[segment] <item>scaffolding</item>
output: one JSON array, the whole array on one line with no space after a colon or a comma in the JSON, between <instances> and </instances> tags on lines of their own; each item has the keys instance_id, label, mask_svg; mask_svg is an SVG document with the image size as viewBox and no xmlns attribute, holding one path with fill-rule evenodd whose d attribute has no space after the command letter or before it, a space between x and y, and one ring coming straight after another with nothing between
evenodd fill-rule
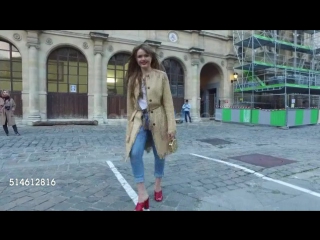
<instances>
[{"instance_id":1,"label":"scaffolding","mask_svg":"<svg viewBox=\"0 0 320 240\"><path fill-rule=\"evenodd\" d=\"M294 108L319 108L320 104L320 30L233 30L233 45L238 60L234 67L235 72L238 73L238 78L233 84L233 104L237 106L244 106L252 108L277 109Z\"/></svg>"}]
</instances>

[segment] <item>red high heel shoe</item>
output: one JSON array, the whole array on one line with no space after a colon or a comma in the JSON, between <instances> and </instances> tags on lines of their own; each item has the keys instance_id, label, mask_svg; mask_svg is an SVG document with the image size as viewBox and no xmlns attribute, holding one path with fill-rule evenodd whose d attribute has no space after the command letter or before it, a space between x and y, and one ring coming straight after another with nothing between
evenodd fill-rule
<instances>
[{"instance_id":1,"label":"red high heel shoe","mask_svg":"<svg viewBox=\"0 0 320 240\"><path fill-rule=\"evenodd\" d=\"M161 190L158 192L154 191L154 197L155 201L160 202L164 199L163 198L162 190Z\"/></svg>"},{"instance_id":2,"label":"red high heel shoe","mask_svg":"<svg viewBox=\"0 0 320 240\"><path fill-rule=\"evenodd\" d=\"M138 202L135 208L135 211L140 211L149 210L149 197L143 202L138 203L140 202Z\"/></svg>"}]
</instances>

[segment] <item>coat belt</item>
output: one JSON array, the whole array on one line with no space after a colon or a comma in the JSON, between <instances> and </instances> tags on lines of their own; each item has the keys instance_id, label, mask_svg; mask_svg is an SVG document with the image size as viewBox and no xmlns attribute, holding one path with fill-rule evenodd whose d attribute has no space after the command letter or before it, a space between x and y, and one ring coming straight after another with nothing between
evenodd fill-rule
<instances>
[{"instance_id":1,"label":"coat belt","mask_svg":"<svg viewBox=\"0 0 320 240\"><path fill-rule=\"evenodd\" d=\"M156 109L162 106L160 104L159 106L152 109L147 110L149 109L140 110L142 109L135 109L132 114L130 120L131 121L132 121L136 113L140 111L140 112L145 113L147 113Z\"/></svg>"}]
</instances>

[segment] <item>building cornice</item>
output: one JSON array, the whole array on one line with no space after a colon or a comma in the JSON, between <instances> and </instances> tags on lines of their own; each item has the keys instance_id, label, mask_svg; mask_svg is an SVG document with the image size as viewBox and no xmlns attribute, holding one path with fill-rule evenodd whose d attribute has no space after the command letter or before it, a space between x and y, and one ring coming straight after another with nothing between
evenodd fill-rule
<instances>
[{"instance_id":1,"label":"building cornice","mask_svg":"<svg viewBox=\"0 0 320 240\"><path fill-rule=\"evenodd\" d=\"M44 33L62 36L76 37L79 38L89 39L91 38L89 34L80 33L76 33L68 31L60 30L42 30L42 33ZM112 37L109 34L108 41L109 43L113 43L126 44L134 46L144 43L142 41ZM174 51L182 53L189 53L189 49L187 48L178 47L174 46L170 46L163 44L157 48L160 50L163 50ZM204 51L203 53L202 51L202 56L204 56L222 59L226 59L228 58L226 55L208 52ZM192 30L182 30L180 31L190 32L190 34ZM221 35L213 34L214 35L220 36ZM222 38L225 40L226 38L227 37Z\"/></svg>"},{"instance_id":2,"label":"building cornice","mask_svg":"<svg viewBox=\"0 0 320 240\"><path fill-rule=\"evenodd\" d=\"M210 32L204 30L200 30L202 31L199 34L199 35L204 36L210 37L222 40L226 40L227 41L233 39L229 37L231 36L225 36Z\"/></svg>"},{"instance_id":3,"label":"building cornice","mask_svg":"<svg viewBox=\"0 0 320 240\"><path fill-rule=\"evenodd\" d=\"M151 46L156 47L162 46L160 45L163 44L159 41L153 40L146 39L148 40L146 40L143 42Z\"/></svg>"},{"instance_id":4,"label":"building cornice","mask_svg":"<svg viewBox=\"0 0 320 240\"><path fill-rule=\"evenodd\" d=\"M90 38L90 34L72 32L63 30L40 30L38 31L42 31L42 33L64 36L81 38L88 39ZM200 37L201 36L205 36L214 38L227 41L232 39L232 36L224 36L214 33L203 30L174 30L177 31L182 31L190 33L195 32L193 31L199 32Z\"/></svg>"},{"instance_id":5,"label":"building cornice","mask_svg":"<svg viewBox=\"0 0 320 240\"><path fill-rule=\"evenodd\" d=\"M50 34L55 35L63 36L72 37L80 38L89 39L91 38L89 34L72 32L63 30L41 30L43 31L42 33Z\"/></svg>"},{"instance_id":6,"label":"building cornice","mask_svg":"<svg viewBox=\"0 0 320 240\"><path fill-rule=\"evenodd\" d=\"M92 39L96 39L107 40L109 36L109 34L98 32L90 32L89 35Z\"/></svg>"},{"instance_id":7,"label":"building cornice","mask_svg":"<svg viewBox=\"0 0 320 240\"><path fill-rule=\"evenodd\" d=\"M227 40L232 40L232 36L225 36L221 35L211 32L204 30L179 30L182 31L190 33L194 32L198 32L200 36L203 36L210 37L222 40L229 41Z\"/></svg>"},{"instance_id":8,"label":"building cornice","mask_svg":"<svg viewBox=\"0 0 320 240\"><path fill-rule=\"evenodd\" d=\"M202 54L204 51L204 49L196 47L192 47L188 49L189 53L192 54Z\"/></svg>"},{"instance_id":9,"label":"building cornice","mask_svg":"<svg viewBox=\"0 0 320 240\"><path fill-rule=\"evenodd\" d=\"M183 53L190 53L190 50L187 48L178 47L174 46L171 46L163 44L157 48L159 49L157 50L165 50L178 52ZM122 39L118 38L114 38L110 37L108 40L109 43L115 43L126 44L134 46L142 43L141 41L129 40ZM204 56L222 59L227 59L227 56L222 54L218 54L204 51L203 53L202 51L202 56Z\"/></svg>"}]
</instances>

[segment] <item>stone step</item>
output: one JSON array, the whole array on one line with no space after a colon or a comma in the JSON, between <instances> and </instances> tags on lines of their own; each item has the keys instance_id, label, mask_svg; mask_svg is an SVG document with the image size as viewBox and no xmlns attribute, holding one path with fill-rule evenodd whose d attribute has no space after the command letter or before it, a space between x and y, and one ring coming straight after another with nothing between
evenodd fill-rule
<instances>
[{"instance_id":1,"label":"stone step","mask_svg":"<svg viewBox=\"0 0 320 240\"><path fill-rule=\"evenodd\" d=\"M32 122L31 126L47 126L64 125L98 125L98 121L94 120L74 120L70 121L66 120L64 121L40 121Z\"/></svg>"}]
</instances>

